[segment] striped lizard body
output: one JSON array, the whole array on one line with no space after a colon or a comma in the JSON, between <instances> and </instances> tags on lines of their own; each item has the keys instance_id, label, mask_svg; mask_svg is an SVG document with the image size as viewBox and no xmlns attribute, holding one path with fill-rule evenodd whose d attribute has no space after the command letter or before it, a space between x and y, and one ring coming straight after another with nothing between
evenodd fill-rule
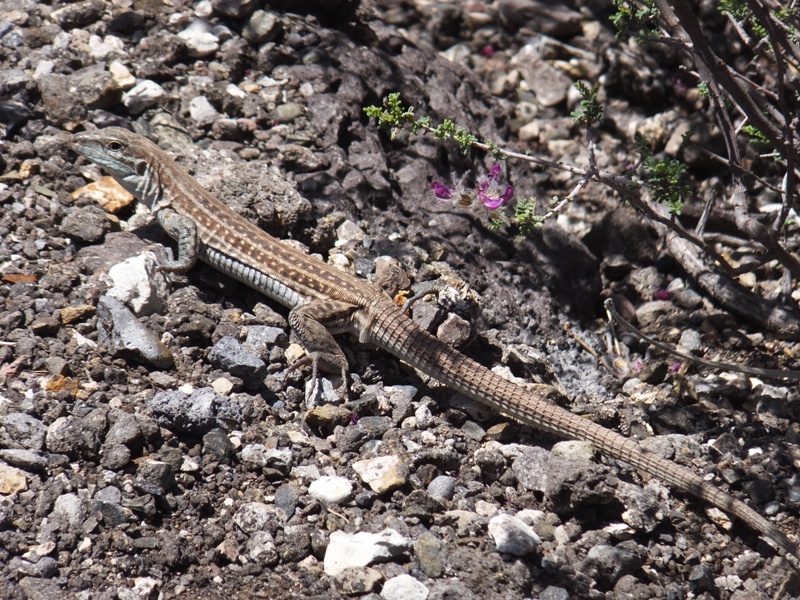
<instances>
[{"instance_id":1,"label":"striped lizard body","mask_svg":"<svg viewBox=\"0 0 800 600\"><path fill-rule=\"evenodd\" d=\"M605 454L629 464L677 489L695 496L745 522L785 553L800 562L800 547L767 518L686 468L651 452L637 442L549 402L545 392L527 390L499 376L421 329L378 287L290 247L244 219L204 189L151 141L119 127L76 134L71 143L77 152L105 169L124 187L153 211L160 224L178 243L178 260L163 262L159 269L184 273L199 259L257 290L290 309L288 322L307 350L315 379L319 370L346 373L348 363L331 333L346 331L356 334L361 342L374 344L460 393L486 405L505 416L565 438L588 441Z\"/></svg>"}]
</instances>

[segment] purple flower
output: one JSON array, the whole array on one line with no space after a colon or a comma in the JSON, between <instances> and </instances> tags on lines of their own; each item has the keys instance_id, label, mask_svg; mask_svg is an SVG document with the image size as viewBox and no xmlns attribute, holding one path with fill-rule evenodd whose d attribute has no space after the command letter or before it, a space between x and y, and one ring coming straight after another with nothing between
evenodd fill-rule
<instances>
[{"instance_id":1,"label":"purple flower","mask_svg":"<svg viewBox=\"0 0 800 600\"><path fill-rule=\"evenodd\" d=\"M454 195L451 189L445 185L437 181L435 181L430 185L436 197L441 200L446 200L450 199Z\"/></svg>"},{"instance_id":2,"label":"purple flower","mask_svg":"<svg viewBox=\"0 0 800 600\"><path fill-rule=\"evenodd\" d=\"M490 210L495 210L506 204L513 197L514 191L512 185L506 185L504 191L501 192L502 187L497 181L502 169L500 163L495 163L490 168L487 174L480 177L476 187L479 198L486 208Z\"/></svg>"}]
</instances>

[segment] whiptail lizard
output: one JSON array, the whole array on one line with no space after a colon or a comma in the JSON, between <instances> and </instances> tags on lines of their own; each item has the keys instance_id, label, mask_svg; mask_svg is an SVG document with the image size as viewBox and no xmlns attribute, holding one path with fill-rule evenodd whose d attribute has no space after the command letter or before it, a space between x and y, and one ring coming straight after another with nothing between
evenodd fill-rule
<instances>
[{"instance_id":1,"label":"whiptail lizard","mask_svg":"<svg viewBox=\"0 0 800 600\"><path fill-rule=\"evenodd\" d=\"M107 170L120 184L155 213L159 223L178 243L178 259L162 263L161 270L184 273L199 259L289 308L289 324L306 348L315 379L319 369L346 374L346 358L331 333L350 331L363 343L374 344L462 394L488 406L503 415L562 437L587 441L606 454L627 463L681 491L689 492L745 522L787 554L800 561L800 547L769 520L690 470L649 451L636 442L547 401L545 392L528 391L483 367L417 326L380 288L292 248L248 222L200 186L163 151L147 139L123 129L114 127L73 135L72 146L80 154Z\"/></svg>"}]
</instances>

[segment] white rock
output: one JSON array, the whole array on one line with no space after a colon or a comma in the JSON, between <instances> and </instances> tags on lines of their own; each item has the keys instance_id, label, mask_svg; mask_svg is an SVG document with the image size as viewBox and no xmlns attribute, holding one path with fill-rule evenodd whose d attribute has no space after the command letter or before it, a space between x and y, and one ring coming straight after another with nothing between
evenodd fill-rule
<instances>
[{"instance_id":1,"label":"white rock","mask_svg":"<svg viewBox=\"0 0 800 600\"><path fill-rule=\"evenodd\" d=\"M389 579L384 585L381 591L381 597L385 600L426 600L429 595L429 591L426 586L407 573Z\"/></svg>"},{"instance_id":2,"label":"white rock","mask_svg":"<svg viewBox=\"0 0 800 600\"><path fill-rule=\"evenodd\" d=\"M162 313L166 306L169 295L167 280L162 276L156 276L155 270L158 264L157 258L153 252L146 252L137 256L131 257L109 268L108 276L112 285L107 294L128 305L137 316L149 315L155 313Z\"/></svg>"},{"instance_id":3,"label":"white rock","mask_svg":"<svg viewBox=\"0 0 800 600\"><path fill-rule=\"evenodd\" d=\"M335 576L347 568L368 566L372 563L396 558L409 552L412 542L393 529L387 529L377 534L365 532L350 534L340 531L333 532L330 537L324 560L324 570L327 575Z\"/></svg>"},{"instance_id":4,"label":"white rock","mask_svg":"<svg viewBox=\"0 0 800 600\"><path fill-rule=\"evenodd\" d=\"M335 476L323 476L312 483L308 488L308 492L312 497L316 498L325 504L338 504L344 501L351 495L353 488L352 483L346 478Z\"/></svg>"},{"instance_id":5,"label":"white rock","mask_svg":"<svg viewBox=\"0 0 800 600\"><path fill-rule=\"evenodd\" d=\"M433 419L432 414L430 410L425 404L417 408L414 415L416 419L416 425L418 429L423 430L428 428L433 425Z\"/></svg>"},{"instance_id":6,"label":"white rock","mask_svg":"<svg viewBox=\"0 0 800 600\"><path fill-rule=\"evenodd\" d=\"M589 442L574 440L560 441L552 446L551 452L552 456L566 460L579 461L590 461L594 459L595 451L594 445Z\"/></svg>"},{"instance_id":7,"label":"white rock","mask_svg":"<svg viewBox=\"0 0 800 600\"><path fill-rule=\"evenodd\" d=\"M108 69L114 81L121 90L128 90L136 85L136 79L127 68L126 66L119 61L113 61L108 65Z\"/></svg>"},{"instance_id":8,"label":"white rock","mask_svg":"<svg viewBox=\"0 0 800 600\"><path fill-rule=\"evenodd\" d=\"M352 466L354 470L371 489L379 494L395 489L405 484L409 471L407 467L400 457L392 455L356 461Z\"/></svg>"},{"instance_id":9,"label":"white rock","mask_svg":"<svg viewBox=\"0 0 800 600\"><path fill-rule=\"evenodd\" d=\"M158 84L150 80L144 80L128 91L124 96L123 103L133 114L137 114L158 103L166 94L165 90Z\"/></svg>"},{"instance_id":10,"label":"white rock","mask_svg":"<svg viewBox=\"0 0 800 600\"><path fill-rule=\"evenodd\" d=\"M189 102L189 109L190 115L197 125L202 126L209 125L216 121L219 117L219 114L210 102L205 96L196 96Z\"/></svg>"},{"instance_id":11,"label":"white rock","mask_svg":"<svg viewBox=\"0 0 800 600\"><path fill-rule=\"evenodd\" d=\"M111 54L123 55L126 54L125 47L123 40L115 36L107 36L101 39L98 35L92 35L89 39L89 50L92 57L99 61L103 61Z\"/></svg>"},{"instance_id":12,"label":"white rock","mask_svg":"<svg viewBox=\"0 0 800 600\"><path fill-rule=\"evenodd\" d=\"M498 552L510 554L517 556L523 556L531 552L537 545L541 544L541 540L531 527L518 518L508 514L502 514L491 518L488 527L488 532L495 542Z\"/></svg>"},{"instance_id":13,"label":"white rock","mask_svg":"<svg viewBox=\"0 0 800 600\"><path fill-rule=\"evenodd\" d=\"M241 505L235 514L233 518L234 523L246 534L250 534L267 529L267 525L272 522L282 523L286 520L286 516L283 510L273 505L257 502L248 502Z\"/></svg>"},{"instance_id":14,"label":"white rock","mask_svg":"<svg viewBox=\"0 0 800 600\"><path fill-rule=\"evenodd\" d=\"M219 38L212 33L212 28L204 21L199 19L194 21L185 29L177 35L185 41L189 54L194 58L198 58L207 56L215 52L219 47Z\"/></svg>"}]
</instances>

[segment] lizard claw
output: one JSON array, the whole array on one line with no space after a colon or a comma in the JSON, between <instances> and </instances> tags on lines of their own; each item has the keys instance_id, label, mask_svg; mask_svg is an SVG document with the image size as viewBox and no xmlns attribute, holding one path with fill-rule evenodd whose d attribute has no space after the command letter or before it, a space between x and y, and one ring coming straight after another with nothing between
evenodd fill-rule
<instances>
[{"instance_id":1,"label":"lizard claw","mask_svg":"<svg viewBox=\"0 0 800 600\"><path fill-rule=\"evenodd\" d=\"M313 382L305 397L306 405L310 407L316 405L315 399L322 391L320 368L320 358L316 353L302 358L292 364L285 373L286 378L293 372L311 364L312 369L311 380ZM346 401L348 400L347 373L346 364L341 370L342 383L340 390L341 397Z\"/></svg>"}]
</instances>

